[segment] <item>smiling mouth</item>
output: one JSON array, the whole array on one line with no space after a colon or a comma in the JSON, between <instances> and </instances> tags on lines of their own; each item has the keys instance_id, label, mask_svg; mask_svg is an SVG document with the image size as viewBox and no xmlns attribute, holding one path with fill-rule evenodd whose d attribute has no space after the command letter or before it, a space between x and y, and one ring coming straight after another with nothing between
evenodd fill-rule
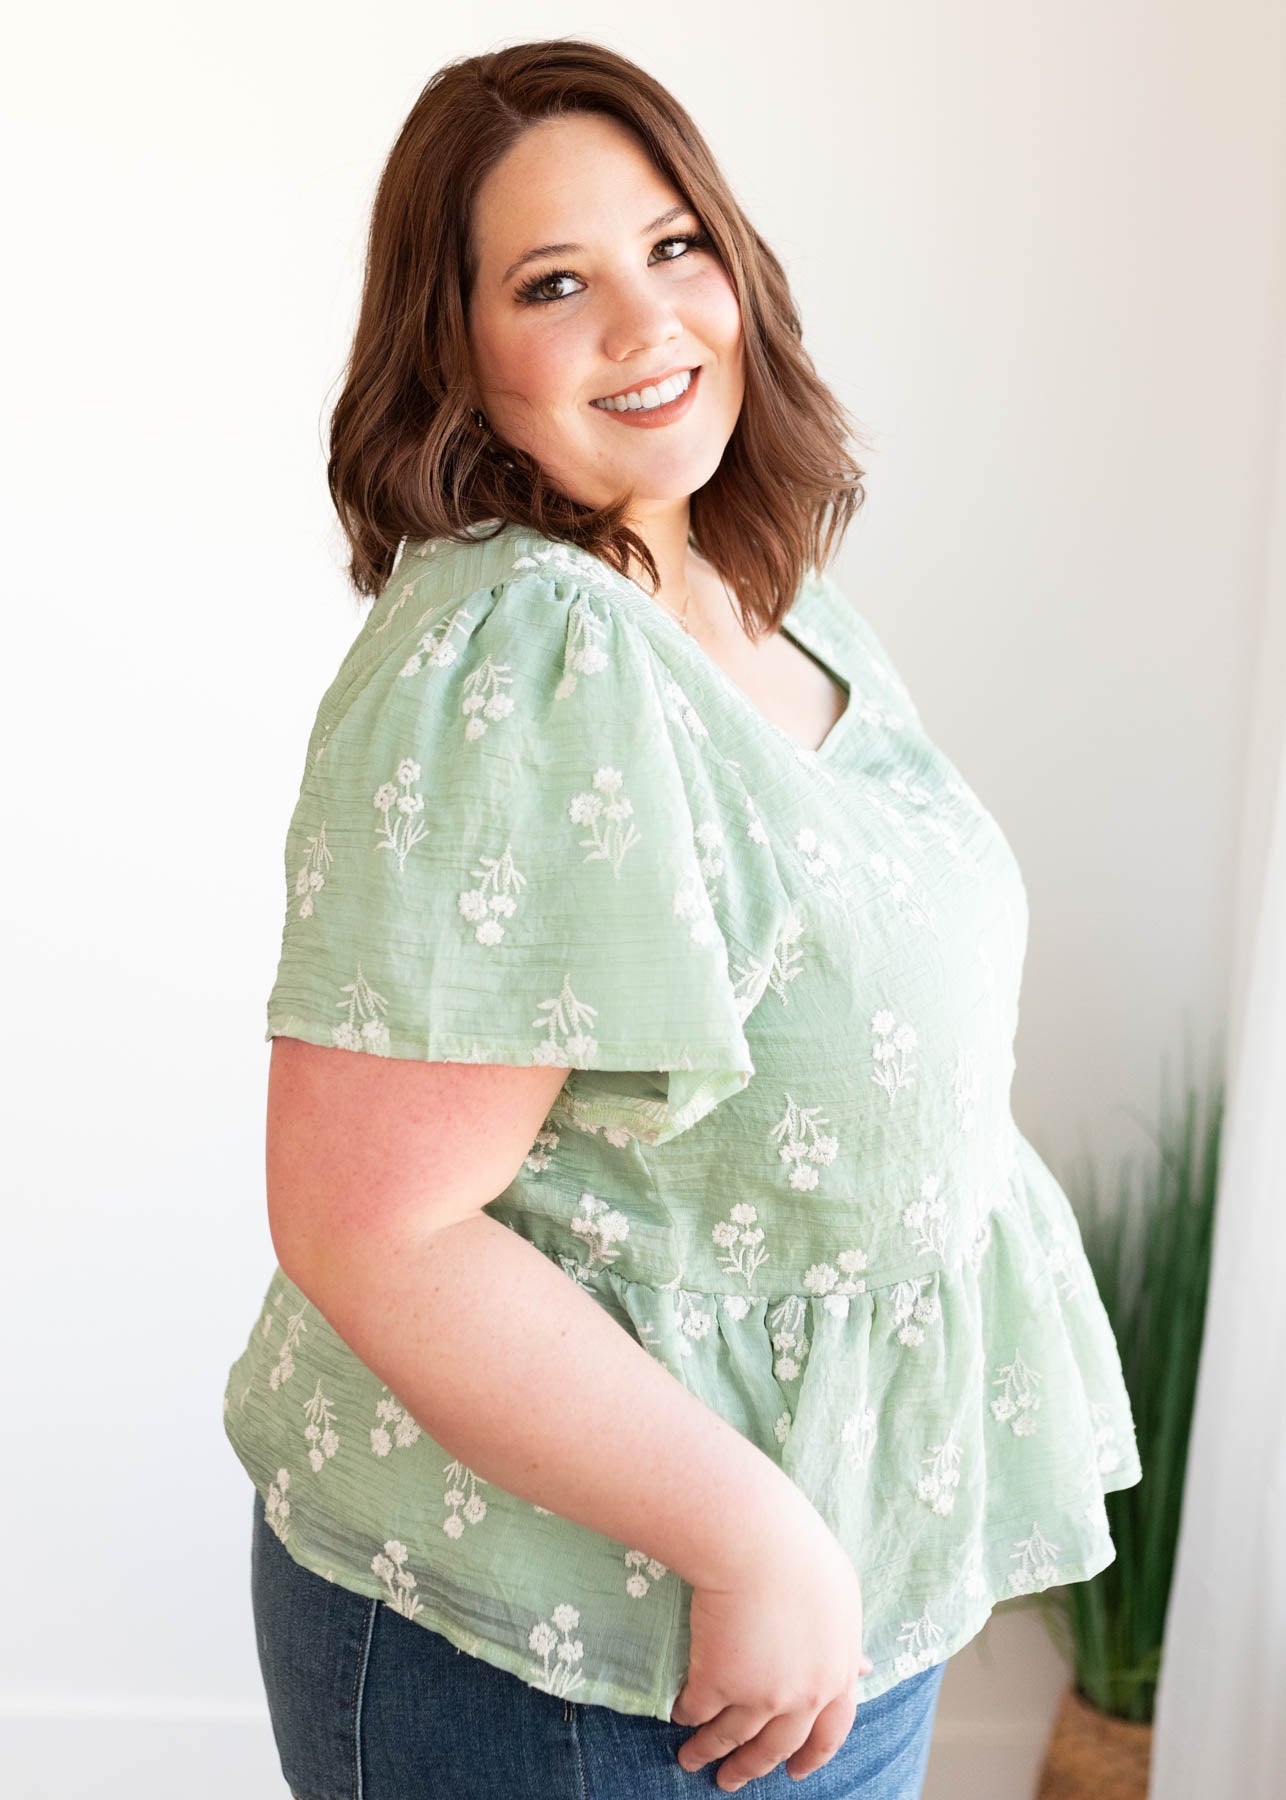
<instances>
[{"instance_id":1,"label":"smiling mouth","mask_svg":"<svg viewBox=\"0 0 1286 1800\"><path fill-rule=\"evenodd\" d=\"M618 395L595 400L589 403L600 410L612 412L656 411L670 404L688 391L698 372L700 365L669 377L656 384L647 384Z\"/></svg>"}]
</instances>

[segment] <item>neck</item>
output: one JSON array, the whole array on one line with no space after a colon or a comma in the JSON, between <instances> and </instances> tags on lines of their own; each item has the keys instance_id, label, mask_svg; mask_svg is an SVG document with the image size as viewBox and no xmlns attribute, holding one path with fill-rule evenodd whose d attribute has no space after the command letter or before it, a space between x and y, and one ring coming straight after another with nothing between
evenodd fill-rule
<instances>
[{"instance_id":1,"label":"neck","mask_svg":"<svg viewBox=\"0 0 1286 1800\"><path fill-rule=\"evenodd\" d=\"M647 512L629 520L630 527L642 538L655 560L660 577L660 585L654 597L676 615L684 613L685 598L689 593L695 568L694 553L689 550L690 510L686 497L682 502L656 512ZM694 625L695 592L687 609L687 623Z\"/></svg>"}]
</instances>

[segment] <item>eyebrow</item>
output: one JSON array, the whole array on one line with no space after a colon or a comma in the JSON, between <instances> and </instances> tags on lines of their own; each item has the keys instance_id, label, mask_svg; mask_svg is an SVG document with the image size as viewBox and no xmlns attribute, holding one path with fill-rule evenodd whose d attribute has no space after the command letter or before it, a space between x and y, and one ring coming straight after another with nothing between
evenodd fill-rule
<instances>
[{"instance_id":1,"label":"eyebrow","mask_svg":"<svg viewBox=\"0 0 1286 1800\"><path fill-rule=\"evenodd\" d=\"M572 243L556 243L530 249L512 263L501 278L502 286L521 268L528 263L552 255L565 255L578 253L585 249L583 245ZM640 235L647 235L691 212L691 208L685 202L670 208L640 230Z\"/></svg>"}]
</instances>

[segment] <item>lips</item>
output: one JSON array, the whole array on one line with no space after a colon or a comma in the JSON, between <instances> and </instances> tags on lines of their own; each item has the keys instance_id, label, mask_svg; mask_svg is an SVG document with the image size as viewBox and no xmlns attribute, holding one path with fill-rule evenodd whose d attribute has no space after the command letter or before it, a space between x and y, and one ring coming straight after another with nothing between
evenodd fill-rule
<instances>
[{"instance_id":1,"label":"lips","mask_svg":"<svg viewBox=\"0 0 1286 1800\"><path fill-rule=\"evenodd\" d=\"M694 372L699 365L679 365L655 375L637 381L625 389L601 396L596 396L594 400L617 399L625 398L632 393L640 393L647 387L657 387L663 382L672 377Z\"/></svg>"}]
</instances>

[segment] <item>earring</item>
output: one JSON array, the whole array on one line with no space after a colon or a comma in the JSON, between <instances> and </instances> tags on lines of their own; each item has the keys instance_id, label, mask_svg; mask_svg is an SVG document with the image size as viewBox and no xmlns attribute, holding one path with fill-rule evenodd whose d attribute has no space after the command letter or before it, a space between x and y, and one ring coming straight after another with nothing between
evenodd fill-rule
<instances>
[{"instance_id":1,"label":"earring","mask_svg":"<svg viewBox=\"0 0 1286 1800\"><path fill-rule=\"evenodd\" d=\"M480 410L476 408L472 410L472 417L479 430L487 430L487 422L484 415Z\"/></svg>"}]
</instances>

